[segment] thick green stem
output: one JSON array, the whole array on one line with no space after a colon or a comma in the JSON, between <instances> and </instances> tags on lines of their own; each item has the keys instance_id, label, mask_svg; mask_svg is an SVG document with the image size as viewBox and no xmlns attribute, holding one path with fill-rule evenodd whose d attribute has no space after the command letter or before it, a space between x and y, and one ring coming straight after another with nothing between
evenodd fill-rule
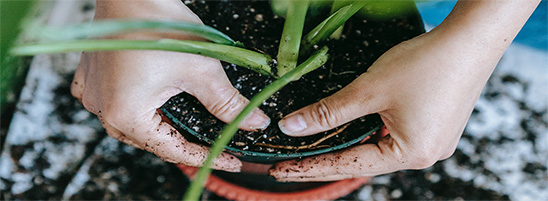
<instances>
[{"instance_id":1,"label":"thick green stem","mask_svg":"<svg viewBox=\"0 0 548 201\"><path fill-rule=\"evenodd\" d=\"M306 35L304 37L302 43L302 47L301 51L307 51L313 46L326 39L336 30L341 26L351 17L363 7L368 1L356 1L349 5L343 7L334 13L322 22Z\"/></svg>"},{"instance_id":2,"label":"thick green stem","mask_svg":"<svg viewBox=\"0 0 548 201\"><path fill-rule=\"evenodd\" d=\"M169 39L163 39L158 41L136 40L87 40L49 43L39 44L21 45L13 48L10 52L14 55L30 55L43 54L60 53L82 51L104 51L127 50L158 50L182 52L202 55L210 57L251 69L262 74L274 76L271 72L271 66L274 62L270 56L245 49L237 47L198 41L185 41Z\"/></svg>"},{"instance_id":3,"label":"thick green stem","mask_svg":"<svg viewBox=\"0 0 548 201\"><path fill-rule=\"evenodd\" d=\"M291 3L290 0L270 0L270 5L274 14L280 16L285 16L290 3Z\"/></svg>"},{"instance_id":4,"label":"thick green stem","mask_svg":"<svg viewBox=\"0 0 548 201\"><path fill-rule=\"evenodd\" d=\"M333 0L330 12L330 15L334 13L340 9L341 7L345 6L350 3L346 0ZM329 38L334 39L339 39L342 34L343 28L344 28L344 24L339 27L331 34Z\"/></svg>"},{"instance_id":5,"label":"thick green stem","mask_svg":"<svg viewBox=\"0 0 548 201\"><path fill-rule=\"evenodd\" d=\"M198 200L199 197L203 189L204 184L211 172L211 166L213 165L214 159L218 157L237 131L240 124L255 108L259 106L274 93L292 81L299 79L303 75L319 67L325 63L328 57L328 48L324 47L304 62L297 67L269 85L251 99L250 102L235 119L225 127L211 148L209 155L203 165L199 170L187 191L183 200Z\"/></svg>"},{"instance_id":6,"label":"thick green stem","mask_svg":"<svg viewBox=\"0 0 548 201\"><path fill-rule=\"evenodd\" d=\"M308 0L296 0L294 1L290 1L289 6L287 10L285 23L281 39L277 58L278 58L277 74L281 76L295 68L298 59L300 46L306 13L307 13L309 2Z\"/></svg>"},{"instance_id":7,"label":"thick green stem","mask_svg":"<svg viewBox=\"0 0 548 201\"><path fill-rule=\"evenodd\" d=\"M157 32L175 31L179 31L204 38L213 42L221 44L237 46L242 46L242 44L235 41L223 33L209 26L200 24L178 21L156 21L134 20L110 20L108 21L96 21L90 24L83 24L70 26L59 28L39 28L36 32L39 36L47 39L60 40L64 40L81 39L93 37L102 37L114 34L125 33L140 30L149 30Z\"/></svg>"}]
</instances>

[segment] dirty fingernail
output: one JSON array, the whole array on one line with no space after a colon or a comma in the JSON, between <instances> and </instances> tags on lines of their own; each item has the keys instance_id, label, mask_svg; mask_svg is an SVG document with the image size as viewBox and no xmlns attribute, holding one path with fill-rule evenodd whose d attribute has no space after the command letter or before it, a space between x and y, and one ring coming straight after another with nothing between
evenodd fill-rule
<instances>
[{"instance_id":1,"label":"dirty fingernail","mask_svg":"<svg viewBox=\"0 0 548 201\"><path fill-rule=\"evenodd\" d=\"M285 118L280 121L279 121L278 125L280 129L284 134L291 135L297 135L298 132L302 131L307 128L306 122L305 122L303 117L299 114L295 115L293 115Z\"/></svg>"},{"instance_id":2,"label":"dirty fingernail","mask_svg":"<svg viewBox=\"0 0 548 201\"><path fill-rule=\"evenodd\" d=\"M265 115L263 111L257 108L255 108L253 112L246 118L244 122L248 125L250 129L257 129L261 130L267 128L270 123L270 119L269 117Z\"/></svg>"}]
</instances>

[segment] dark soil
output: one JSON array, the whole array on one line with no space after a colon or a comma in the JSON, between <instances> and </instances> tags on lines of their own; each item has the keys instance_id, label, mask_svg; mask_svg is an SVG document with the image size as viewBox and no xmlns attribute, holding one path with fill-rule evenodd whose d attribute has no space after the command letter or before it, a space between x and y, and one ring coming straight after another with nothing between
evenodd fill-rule
<instances>
[{"instance_id":1,"label":"dark soil","mask_svg":"<svg viewBox=\"0 0 548 201\"><path fill-rule=\"evenodd\" d=\"M262 131L255 132L239 131L234 137L229 146L244 150L272 153L289 153L306 150L281 149L262 146L252 146L257 143L292 146L310 145L336 129L307 137L295 138L286 136L278 129L277 122L284 116L298 109L313 103L336 92L351 82L366 70L381 54L400 42L416 36L424 32L419 15L414 15L406 17L381 21L372 21L356 16L346 23L344 32L340 39L326 42L330 50L330 59L324 66L304 76L299 80L288 85L264 102L260 108L271 118L272 122L268 128ZM283 27L284 19L273 14L267 1L237 1L227 2L223 1L201 2L185 1L188 7L192 10L207 24L225 33L234 39L242 42L251 49L256 49L271 55L276 55ZM162 111L171 113L188 127L197 132L213 140L226 124L211 115L193 96L183 93L171 99L162 107ZM246 97L250 98L274 80L271 78L232 64L223 63L226 72L233 85ZM308 150L330 146L335 146L356 138L377 127L383 123L377 114L363 117L354 121L341 133ZM316 20L307 22L305 33L316 25L328 15L329 10L317 11L307 16L317 15ZM180 126L175 125L179 130L183 131Z\"/></svg>"}]
</instances>

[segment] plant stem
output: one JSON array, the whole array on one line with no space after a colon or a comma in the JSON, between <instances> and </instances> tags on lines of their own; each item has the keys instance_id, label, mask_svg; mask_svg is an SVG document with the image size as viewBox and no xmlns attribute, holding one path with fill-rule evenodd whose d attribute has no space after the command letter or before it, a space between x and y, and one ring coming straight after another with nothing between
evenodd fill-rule
<instances>
[{"instance_id":1,"label":"plant stem","mask_svg":"<svg viewBox=\"0 0 548 201\"><path fill-rule=\"evenodd\" d=\"M289 1L289 6L286 13L286 18L282 35L281 39L277 59L278 57L277 75L282 76L286 73L294 69L297 63L302 35L305 19L306 14L308 9L309 1L307 0L295 0L293 1Z\"/></svg>"},{"instance_id":2,"label":"plant stem","mask_svg":"<svg viewBox=\"0 0 548 201\"><path fill-rule=\"evenodd\" d=\"M346 6L349 2L345 0L333 0L330 12L330 15L334 13L340 9L341 7ZM334 39L339 39L342 33L344 27L344 23L343 25L339 26L330 36L329 38Z\"/></svg>"},{"instance_id":3,"label":"plant stem","mask_svg":"<svg viewBox=\"0 0 548 201\"><path fill-rule=\"evenodd\" d=\"M183 199L184 200L198 200L199 197L203 189L204 184L211 172L211 167L215 158L217 158L232 138L237 131L240 124L255 108L259 106L274 93L292 81L299 79L303 75L319 67L325 63L328 57L328 48L324 47L297 67L269 85L251 99L249 103L236 118L223 129L218 138L213 144L211 148L208 156L202 167L200 168Z\"/></svg>"},{"instance_id":4,"label":"plant stem","mask_svg":"<svg viewBox=\"0 0 548 201\"><path fill-rule=\"evenodd\" d=\"M326 39L339 27L344 24L347 20L362 8L368 1L356 1L349 5L343 7L336 12L331 15L317 26L311 31L306 35L304 37L301 51L307 51L313 46Z\"/></svg>"},{"instance_id":5,"label":"plant stem","mask_svg":"<svg viewBox=\"0 0 548 201\"><path fill-rule=\"evenodd\" d=\"M272 10L275 15L282 16L286 17L285 16L290 3L290 0L270 0L270 5Z\"/></svg>"},{"instance_id":6,"label":"plant stem","mask_svg":"<svg viewBox=\"0 0 548 201\"><path fill-rule=\"evenodd\" d=\"M158 41L136 40L87 40L49 43L39 44L22 45L12 48L11 53L15 55L28 55L43 54L60 53L80 51L104 51L127 50L160 50L181 52L202 55L214 58L253 70L262 74L274 76L271 72L271 66L274 62L270 56L242 48L231 46L199 41L185 41L169 39L156 40Z\"/></svg>"},{"instance_id":7,"label":"plant stem","mask_svg":"<svg viewBox=\"0 0 548 201\"><path fill-rule=\"evenodd\" d=\"M107 21L96 21L90 24L83 24L70 26L59 28L39 28L37 32L39 36L47 39L60 40L82 39L90 37L102 37L115 34L131 32L137 30L151 30L156 32L165 31L181 31L185 33L201 37L216 43L243 47L241 43L235 41L228 36L218 30L206 25L180 21L156 21L134 20L109 20Z\"/></svg>"}]
</instances>

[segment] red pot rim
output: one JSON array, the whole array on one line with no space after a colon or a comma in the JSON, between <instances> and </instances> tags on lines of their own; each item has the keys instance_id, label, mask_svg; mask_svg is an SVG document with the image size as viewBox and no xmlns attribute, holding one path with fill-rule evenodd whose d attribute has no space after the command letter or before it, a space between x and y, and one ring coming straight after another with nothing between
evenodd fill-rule
<instances>
[{"instance_id":1,"label":"red pot rim","mask_svg":"<svg viewBox=\"0 0 548 201\"><path fill-rule=\"evenodd\" d=\"M270 192L251 189L240 186L229 182L214 175L210 175L205 184L205 188L214 193L230 200L244 200L248 201L261 200L283 201L290 200L331 200L339 198L350 193L369 181L369 177L348 179L337 181L311 189L300 191L283 193L285 192ZM179 164L177 165L182 171L182 172L190 178L193 178L197 172L198 168Z\"/></svg>"}]
</instances>

